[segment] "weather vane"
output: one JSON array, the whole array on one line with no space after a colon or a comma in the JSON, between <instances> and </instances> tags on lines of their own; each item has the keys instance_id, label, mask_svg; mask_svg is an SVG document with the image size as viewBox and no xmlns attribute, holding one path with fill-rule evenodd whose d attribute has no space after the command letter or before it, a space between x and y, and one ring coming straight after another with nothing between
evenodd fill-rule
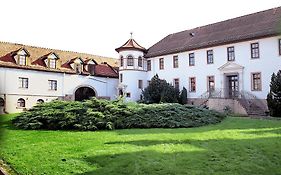
<instances>
[{"instance_id":1,"label":"weather vane","mask_svg":"<svg viewBox=\"0 0 281 175\"><path fill-rule=\"evenodd\" d=\"M132 40L133 36L132 38L133 32L130 32L131 38Z\"/></svg>"}]
</instances>

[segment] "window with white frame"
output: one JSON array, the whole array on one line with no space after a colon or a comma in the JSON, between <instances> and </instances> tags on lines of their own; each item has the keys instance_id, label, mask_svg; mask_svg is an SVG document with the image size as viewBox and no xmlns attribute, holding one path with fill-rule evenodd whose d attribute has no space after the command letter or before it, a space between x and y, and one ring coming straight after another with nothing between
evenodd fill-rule
<instances>
[{"instance_id":1,"label":"window with white frame","mask_svg":"<svg viewBox=\"0 0 281 175\"><path fill-rule=\"evenodd\" d=\"M210 92L214 91L215 89L215 80L214 76L207 76L207 91Z\"/></svg>"},{"instance_id":2,"label":"window with white frame","mask_svg":"<svg viewBox=\"0 0 281 175\"><path fill-rule=\"evenodd\" d=\"M213 50L207 50L207 64L213 64L214 63L213 56Z\"/></svg>"},{"instance_id":3,"label":"window with white frame","mask_svg":"<svg viewBox=\"0 0 281 175\"><path fill-rule=\"evenodd\" d=\"M196 92L196 78L194 77L190 77L189 80L189 91L192 92Z\"/></svg>"},{"instance_id":4,"label":"window with white frame","mask_svg":"<svg viewBox=\"0 0 281 175\"><path fill-rule=\"evenodd\" d=\"M23 88L27 89L28 87L28 78L19 77L19 88Z\"/></svg>"},{"instance_id":5,"label":"window with white frame","mask_svg":"<svg viewBox=\"0 0 281 175\"><path fill-rule=\"evenodd\" d=\"M4 99L2 98L0 98L0 107L4 107L5 103Z\"/></svg>"},{"instance_id":6,"label":"window with white frame","mask_svg":"<svg viewBox=\"0 0 281 175\"><path fill-rule=\"evenodd\" d=\"M173 56L173 66L174 68L178 68L179 67L178 60L178 56L176 55L177 56Z\"/></svg>"},{"instance_id":7,"label":"window with white frame","mask_svg":"<svg viewBox=\"0 0 281 175\"><path fill-rule=\"evenodd\" d=\"M254 58L259 58L259 43L252 43L251 46L251 58L256 59Z\"/></svg>"},{"instance_id":8,"label":"window with white frame","mask_svg":"<svg viewBox=\"0 0 281 175\"><path fill-rule=\"evenodd\" d=\"M26 65L26 55L18 55L18 64L21 65Z\"/></svg>"},{"instance_id":9,"label":"window with white frame","mask_svg":"<svg viewBox=\"0 0 281 175\"><path fill-rule=\"evenodd\" d=\"M17 103L17 107L22 108L26 107L25 106L25 100L23 98L19 98L21 99L18 99Z\"/></svg>"},{"instance_id":10,"label":"window with white frame","mask_svg":"<svg viewBox=\"0 0 281 175\"><path fill-rule=\"evenodd\" d=\"M56 92L57 88L57 81L55 80L48 80L49 91L50 90L55 90Z\"/></svg>"},{"instance_id":11,"label":"window with white frame","mask_svg":"<svg viewBox=\"0 0 281 175\"><path fill-rule=\"evenodd\" d=\"M261 91L262 87L261 82L261 73L252 73L252 84L251 82L252 86L252 91Z\"/></svg>"},{"instance_id":12,"label":"window with white frame","mask_svg":"<svg viewBox=\"0 0 281 175\"><path fill-rule=\"evenodd\" d=\"M124 65L124 59L122 55L120 58L120 66L123 67Z\"/></svg>"},{"instance_id":13,"label":"window with white frame","mask_svg":"<svg viewBox=\"0 0 281 175\"><path fill-rule=\"evenodd\" d=\"M175 89L179 90L179 80L180 79L176 78L174 80L174 85Z\"/></svg>"},{"instance_id":14,"label":"window with white frame","mask_svg":"<svg viewBox=\"0 0 281 175\"><path fill-rule=\"evenodd\" d=\"M37 101L37 105L38 104L44 103L44 100L42 99L38 99Z\"/></svg>"},{"instance_id":15,"label":"window with white frame","mask_svg":"<svg viewBox=\"0 0 281 175\"><path fill-rule=\"evenodd\" d=\"M127 58L127 66L134 66L134 60L133 56L129 55Z\"/></svg>"},{"instance_id":16,"label":"window with white frame","mask_svg":"<svg viewBox=\"0 0 281 175\"><path fill-rule=\"evenodd\" d=\"M195 54L194 53L190 53L189 56L189 66L195 66Z\"/></svg>"},{"instance_id":17,"label":"window with white frame","mask_svg":"<svg viewBox=\"0 0 281 175\"><path fill-rule=\"evenodd\" d=\"M124 82L123 81L123 75L124 74L120 73L120 83Z\"/></svg>"},{"instance_id":18,"label":"window with white frame","mask_svg":"<svg viewBox=\"0 0 281 175\"><path fill-rule=\"evenodd\" d=\"M151 60L147 60L147 71L151 71Z\"/></svg>"},{"instance_id":19,"label":"window with white frame","mask_svg":"<svg viewBox=\"0 0 281 175\"><path fill-rule=\"evenodd\" d=\"M49 59L49 68L54 69L56 68L56 59Z\"/></svg>"},{"instance_id":20,"label":"window with white frame","mask_svg":"<svg viewBox=\"0 0 281 175\"><path fill-rule=\"evenodd\" d=\"M230 47L227 47L227 57L228 61L234 61L235 59L235 53L234 46Z\"/></svg>"},{"instance_id":21,"label":"window with white frame","mask_svg":"<svg viewBox=\"0 0 281 175\"><path fill-rule=\"evenodd\" d=\"M279 51L279 55L281 55L281 39L279 39L278 42Z\"/></svg>"},{"instance_id":22,"label":"window with white frame","mask_svg":"<svg viewBox=\"0 0 281 175\"><path fill-rule=\"evenodd\" d=\"M142 67L143 65L143 60L141 56L139 57L138 58L138 67Z\"/></svg>"},{"instance_id":23,"label":"window with white frame","mask_svg":"<svg viewBox=\"0 0 281 175\"><path fill-rule=\"evenodd\" d=\"M159 61L159 69L162 70L164 69L164 58L160 58Z\"/></svg>"},{"instance_id":24,"label":"window with white frame","mask_svg":"<svg viewBox=\"0 0 281 175\"><path fill-rule=\"evenodd\" d=\"M143 89L143 80L138 80L138 87L139 89Z\"/></svg>"}]
</instances>

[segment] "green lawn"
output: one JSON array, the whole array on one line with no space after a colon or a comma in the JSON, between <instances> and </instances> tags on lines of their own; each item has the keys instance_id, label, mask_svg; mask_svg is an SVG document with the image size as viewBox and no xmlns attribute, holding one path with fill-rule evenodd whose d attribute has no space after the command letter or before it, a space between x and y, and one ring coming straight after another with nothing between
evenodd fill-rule
<instances>
[{"instance_id":1,"label":"green lawn","mask_svg":"<svg viewBox=\"0 0 281 175\"><path fill-rule=\"evenodd\" d=\"M10 118L13 116L1 116L4 119L2 127L5 133L2 137L0 156L14 169L20 174L33 174L38 175L43 174L56 175L70 174L81 175L97 174L104 175L116 174L141 175L155 174L164 175L169 174L173 175L186 174L210 174L233 175L237 174L248 175L271 175L281 174L281 121L257 120L242 118L227 118L222 123L210 126L195 128L173 129L132 129L108 131L92 132L50 131L34 131L16 130L10 124Z\"/></svg>"}]
</instances>

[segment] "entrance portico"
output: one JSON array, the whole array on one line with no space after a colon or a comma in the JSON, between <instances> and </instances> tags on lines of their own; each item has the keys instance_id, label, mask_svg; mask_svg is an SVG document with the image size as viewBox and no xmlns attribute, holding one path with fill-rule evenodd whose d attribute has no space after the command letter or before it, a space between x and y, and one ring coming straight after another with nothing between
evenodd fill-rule
<instances>
[{"instance_id":1,"label":"entrance portico","mask_svg":"<svg viewBox=\"0 0 281 175\"><path fill-rule=\"evenodd\" d=\"M217 68L220 70L221 81L221 85L223 98L235 98L239 97L239 92L240 92L244 89L243 86L243 71L244 67L233 62L229 62L219 67L221 68Z\"/></svg>"}]
</instances>

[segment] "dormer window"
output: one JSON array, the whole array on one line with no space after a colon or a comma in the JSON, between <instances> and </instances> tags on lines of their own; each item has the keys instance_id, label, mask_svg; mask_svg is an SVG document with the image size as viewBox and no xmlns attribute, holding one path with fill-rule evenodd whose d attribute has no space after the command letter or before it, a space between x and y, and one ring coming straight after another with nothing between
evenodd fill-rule
<instances>
[{"instance_id":1,"label":"dormer window","mask_svg":"<svg viewBox=\"0 0 281 175\"><path fill-rule=\"evenodd\" d=\"M134 60L133 56L129 55L127 58L127 66L134 66Z\"/></svg>"},{"instance_id":2,"label":"dormer window","mask_svg":"<svg viewBox=\"0 0 281 175\"><path fill-rule=\"evenodd\" d=\"M94 59L86 59L84 62L82 71L84 68L85 70L86 71L90 73L90 74L94 74L94 70L95 66L97 63Z\"/></svg>"},{"instance_id":3,"label":"dormer window","mask_svg":"<svg viewBox=\"0 0 281 175\"><path fill-rule=\"evenodd\" d=\"M77 74L81 74L83 69L83 68L82 64L76 63L74 65L74 69Z\"/></svg>"},{"instance_id":4,"label":"dormer window","mask_svg":"<svg viewBox=\"0 0 281 175\"><path fill-rule=\"evenodd\" d=\"M26 65L26 56L24 55L18 55L18 64L21 65Z\"/></svg>"},{"instance_id":5,"label":"dormer window","mask_svg":"<svg viewBox=\"0 0 281 175\"><path fill-rule=\"evenodd\" d=\"M15 57L16 61L18 65L27 65L27 56L29 56L28 52L24 49L19 49L21 50L17 51L17 53Z\"/></svg>"},{"instance_id":6,"label":"dormer window","mask_svg":"<svg viewBox=\"0 0 281 175\"><path fill-rule=\"evenodd\" d=\"M49 53L47 56L46 62L48 67L52 69L56 69L57 67L57 60L59 59L57 55L54 53Z\"/></svg>"},{"instance_id":7,"label":"dormer window","mask_svg":"<svg viewBox=\"0 0 281 175\"><path fill-rule=\"evenodd\" d=\"M84 61L79 57L75 58L71 61L73 61L71 65L72 65L72 67L77 74L81 74L83 71L83 69Z\"/></svg>"},{"instance_id":8,"label":"dormer window","mask_svg":"<svg viewBox=\"0 0 281 175\"><path fill-rule=\"evenodd\" d=\"M56 60L54 59L49 59L49 68L55 69L56 67Z\"/></svg>"}]
</instances>

